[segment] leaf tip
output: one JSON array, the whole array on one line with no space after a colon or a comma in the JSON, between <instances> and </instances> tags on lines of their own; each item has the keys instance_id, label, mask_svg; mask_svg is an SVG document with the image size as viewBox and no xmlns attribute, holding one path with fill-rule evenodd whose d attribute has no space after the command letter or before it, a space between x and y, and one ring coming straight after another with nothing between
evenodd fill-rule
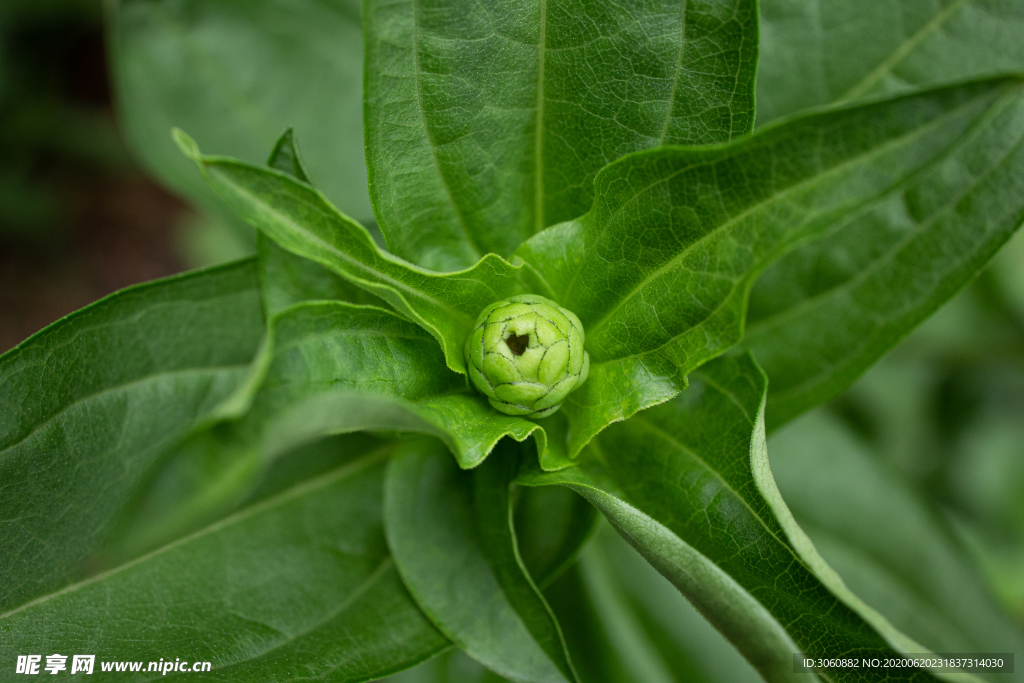
<instances>
[{"instance_id":1,"label":"leaf tip","mask_svg":"<svg viewBox=\"0 0 1024 683\"><path fill-rule=\"evenodd\" d=\"M194 139L182 130L176 127L171 130L172 138L178 147L185 156L202 166L202 155L198 145Z\"/></svg>"}]
</instances>

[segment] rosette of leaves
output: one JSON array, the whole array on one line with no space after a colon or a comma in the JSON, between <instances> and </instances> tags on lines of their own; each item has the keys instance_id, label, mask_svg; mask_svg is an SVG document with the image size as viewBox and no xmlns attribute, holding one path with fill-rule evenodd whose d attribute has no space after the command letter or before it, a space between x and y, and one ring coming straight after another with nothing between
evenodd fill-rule
<instances>
[{"instance_id":1,"label":"rosette of leaves","mask_svg":"<svg viewBox=\"0 0 1024 683\"><path fill-rule=\"evenodd\" d=\"M0 621L2 653L89 651L109 659L212 661L212 679L365 681L387 676L457 648L413 673L431 680L595 681L798 680L792 658L1019 648L1021 641L940 532L942 581L925 582L917 570L886 578L949 626L936 632L886 599L868 604L824 561L785 505L768 464L765 429L833 397L976 274L1024 218L1024 96L1020 79L1019 6L990 4L1000 21L976 21L972 2L908 12L902 24L864 4L830 3L871 37L898 23L911 34L860 56L810 104L825 105L752 131L759 42L758 6L750 0L676 3L362 4L363 78L345 78L340 54L358 15L354 6L299 2L285 15L275 3L121 1L109 5L117 87L129 134L165 178L184 178L160 134L191 117L175 138L221 206L260 231L254 258L128 289L58 322L0 358L0 480L3 486ZM575 313L585 330L590 374L553 415L538 419L501 413L470 385L463 350L480 311L497 300L542 296ZM386 249L344 211L367 218L337 179L357 176L363 160L338 154L323 93L350 104L361 81L369 198ZM794 56L805 26L768 1L762 16L762 71L834 74L828 36ZM979 50L971 60L927 60L943 50L948 21ZM600 539L581 552L597 510L638 554ZM290 133L272 143L291 115L316 162L307 173ZM879 549L852 533L846 551L870 567ZM773 114L799 110L801 98L777 91ZM942 674L890 669L885 680L930 680ZM872 680L863 670L832 670L824 680ZM906 515L929 519L929 510L906 495ZM681 593L703 618L672 602ZM250 150L274 148L266 165ZM199 146L244 158L203 155ZM953 601L935 586L956 585Z\"/></svg>"}]
</instances>

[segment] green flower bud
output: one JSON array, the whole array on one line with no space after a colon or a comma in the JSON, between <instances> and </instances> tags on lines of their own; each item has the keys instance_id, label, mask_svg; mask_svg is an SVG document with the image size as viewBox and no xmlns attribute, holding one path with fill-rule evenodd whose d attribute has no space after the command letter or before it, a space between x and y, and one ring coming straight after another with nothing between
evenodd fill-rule
<instances>
[{"instance_id":1,"label":"green flower bud","mask_svg":"<svg viewBox=\"0 0 1024 683\"><path fill-rule=\"evenodd\" d=\"M491 304L482 311L465 345L465 354L471 380L478 390L488 396L490 404L502 413L533 418L545 417L557 411L568 394L584 383L589 371L589 356L584 349L584 334L582 325L576 315L552 301L538 295L520 295Z\"/></svg>"}]
</instances>

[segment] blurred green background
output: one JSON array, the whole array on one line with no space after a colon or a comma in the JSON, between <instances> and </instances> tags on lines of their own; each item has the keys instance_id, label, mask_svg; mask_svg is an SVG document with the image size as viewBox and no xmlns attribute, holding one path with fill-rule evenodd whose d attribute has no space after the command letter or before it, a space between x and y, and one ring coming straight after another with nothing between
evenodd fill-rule
<instances>
[{"instance_id":1,"label":"blurred green background","mask_svg":"<svg viewBox=\"0 0 1024 683\"><path fill-rule=\"evenodd\" d=\"M358 146L360 49L357 2L338 1L328 10L311 2L301 17L283 0L264 12L261 25L237 20L246 15L246 1L160 3L146 0L2 0L0 4L0 351L7 350L54 320L118 288L237 257L251 249L252 235L223 213L163 131L179 124L197 137L204 148L258 162L289 124L310 147L307 159L314 177L331 199L357 219L372 221L365 192L365 166ZM768 441L772 465L784 496L821 551L857 593L909 633L934 649L957 644L942 624L970 611L971 590L988 591L1016 621L1024 626L1024 236L1015 237L980 276L837 400L783 428ZM301 92L288 77L290 63L298 62L322 77L304 79L313 90ZM878 524L846 524L850 516L880 515ZM889 529L884 514L897 509L904 522ZM294 101L316 103L295 115ZM203 90L202 78L217 82Z\"/></svg>"}]
</instances>

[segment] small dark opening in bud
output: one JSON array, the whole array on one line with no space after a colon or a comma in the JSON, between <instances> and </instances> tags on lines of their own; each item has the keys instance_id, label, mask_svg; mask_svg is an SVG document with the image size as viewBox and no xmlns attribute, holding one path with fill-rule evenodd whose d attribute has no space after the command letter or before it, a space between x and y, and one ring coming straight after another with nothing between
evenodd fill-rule
<instances>
[{"instance_id":1,"label":"small dark opening in bud","mask_svg":"<svg viewBox=\"0 0 1024 683\"><path fill-rule=\"evenodd\" d=\"M515 356L521 356L525 351L528 346L529 339L528 335L519 335L513 334L504 341Z\"/></svg>"}]
</instances>

